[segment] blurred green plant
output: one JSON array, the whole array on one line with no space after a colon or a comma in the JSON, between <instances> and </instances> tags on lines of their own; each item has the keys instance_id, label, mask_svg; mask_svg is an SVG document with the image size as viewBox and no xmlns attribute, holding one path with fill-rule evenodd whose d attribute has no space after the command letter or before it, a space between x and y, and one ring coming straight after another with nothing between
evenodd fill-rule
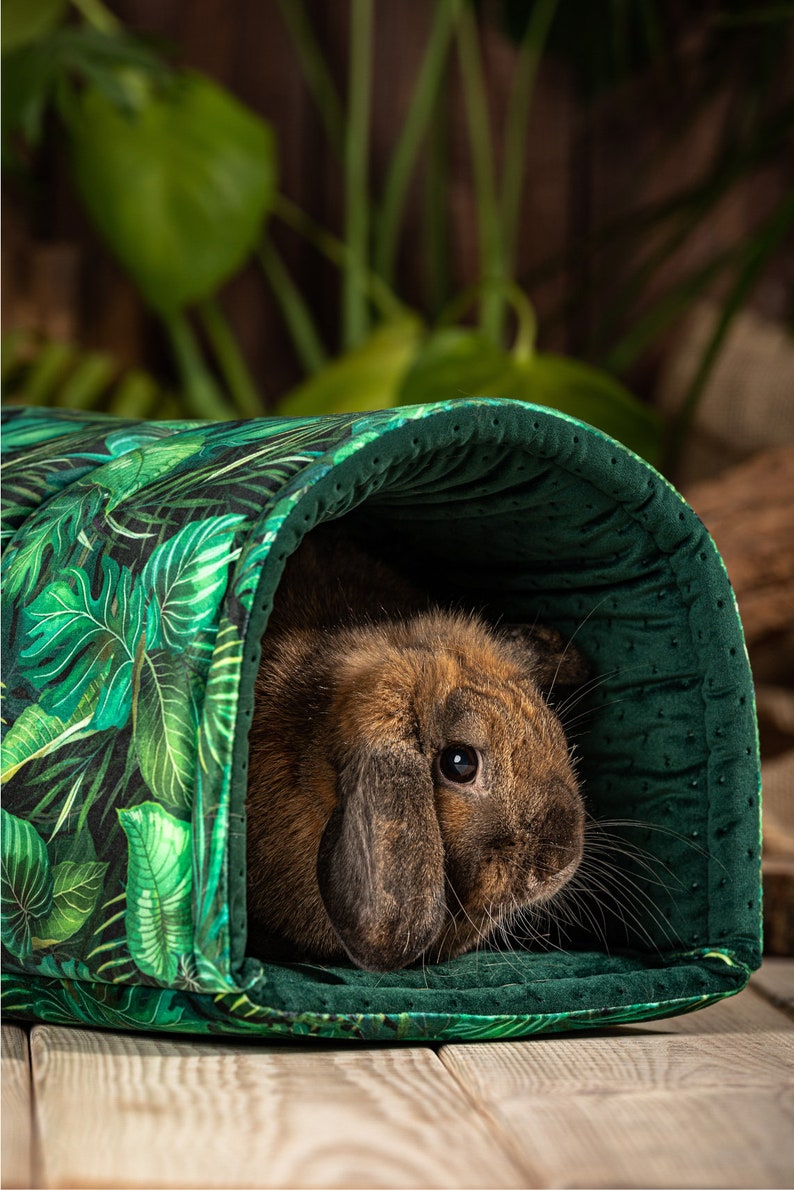
<instances>
[{"instance_id":1,"label":"blurred green plant","mask_svg":"<svg viewBox=\"0 0 794 1190\"><path fill-rule=\"evenodd\" d=\"M371 191L369 163L374 0L350 0L349 74L344 102L301 0L279 0L279 7L342 174L345 213L341 238L319 226L277 190L276 148L270 127L209 78L170 66L161 51L127 32L98 0L3 0L3 160L17 171L42 144L49 125L62 129L76 189L93 222L167 332L179 375L182 412L207 417L251 416L266 408L218 300L219 290L249 257L259 262L279 305L307 379L275 404L277 413L325 413L476 394L521 398L552 406L596 425L658 462L664 434L660 420L616 379L724 267L736 266L736 281L677 428L679 437L699 396L728 325L792 223L786 203L731 260L717 259L647 311L627 334L625 315L662 259L690 234L734 181L770 158L790 124L790 111L771 129L760 116L734 152L712 166L699 186L602 231L584 250L600 253L641 230L672 227L665 247L643 259L604 314L587 355L608 365L606 370L536 351L533 307L515 278L528 123L538 65L546 52L568 53L588 94L648 63L663 61L670 47L659 1L630 6L599 0L592 7L606 10L593 26L591 72L581 60L581 38L571 38L570 11L556 0L504 0L503 19L520 46L505 126L501 176L495 169L485 73L475 6L468 0L436 0L414 90L376 202ZM454 60L460 70L476 200L480 282L462 294L456 293L449 276L447 154L443 133L448 72ZM340 342L335 350L325 343L305 297L285 265L269 231L273 219L292 228L340 271ZM433 278L425 310L410 309L399 295L396 265L407 192L422 149L426 152L425 250ZM34 400L51 391L60 402L110 400L99 361L88 355L64 379L54 364L61 345L47 345L42 361L28 364ZM735 20L754 6L726 0L719 11ZM477 307L477 327L457 325L473 304ZM784 6L765 11L768 33ZM765 111L759 82L758 111Z\"/></svg>"},{"instance_id":2,"label":"blurred green plant","mask_svg":"<svg viewBox=\"0 0 794 1190\"><path fill-rule=\"evenodd\" d=\"M80 410L97 409L128 418L166 419L180 417L183 413L182 402L141 367L123 371L108 352L82 351L72 344L43 340L32 332L17 329L3 336L0 369L4 398L13 403Z\"/></svg>"},{"instance_id":3,"label":"blurred green plant","mask_svg":"<svg viewBox=\"0 0 794 1190\"><path fill-rule=\"evenodd\" d=\"M66 151L77 191L98 231L134 281L143 299L163 321L179 372L186 411L192 415L219 418L260 413L263 407L234 337L216 300L216 293L255 249L275 194L276 172L274 139L270 127L223 89L198 73L173 70L154 49L124 31L115 17L97 0L76 0L56 5L50 0L3 0L3 154L6 165L16 169L43 142L49 111L66 134ZM214 350L212 365L204 357L191 315ZM79 24L69 24L73 9L82 17Z\"/></svg>"}]
</instances>

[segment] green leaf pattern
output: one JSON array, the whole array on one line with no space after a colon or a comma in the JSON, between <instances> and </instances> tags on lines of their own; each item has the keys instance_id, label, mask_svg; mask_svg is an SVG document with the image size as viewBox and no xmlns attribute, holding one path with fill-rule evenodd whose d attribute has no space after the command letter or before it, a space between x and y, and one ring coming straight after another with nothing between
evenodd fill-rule
<instances>
[{"instance_id":1,"label":"green leaf pattern","mask_svg":"<svg viewBox=\"0 0 794 1190\"><path fill-rule=\"evenodd\" d=\"M135 730L135 749L142 776L148 787L158 800L170 806L187 810L191 806L194 775L198 716L189 674L181 658L163 648L143 653Z\"/></svg>"},{"instance_id":2,"label":"green leaf pattern","mask_svg":"<svg viewBox=\"0 0 794 1190\"><path fill-rule=\"evenodd\" d=\"M273 498L291 507L300 496L299 476L350 437L353 418L328 419L320 433L314 420L294 418L214 425L190 422L150 425L91 415L35 409L6 411L2 445L5 472L13 480L4 491L4 649L7 665L2 770L8 806L14 810L4 835L3 941L16 970L66 978L76 956L83 978L114 984L134 983L227 990L235 986L230 969L229 908L226 899L231 767L245 633L260 574L277 531L266 512Z\"/></svg>"},{"instance_id":3,"label":"green leaf pattern","mask_svg":"<svg viewBox=\"0 0 794 1190\"><path fill-rule=\"evenodd\" d=\"M0 812L2 819L2 859L0 896L2 907L2 941L14 956L24 955L30 948L32 927L36 921L49 913L53 903L53 878L44 842L31 824L10 813L3 808Z\"/></svg>"},{"instance_id":4,"label":"green leaf pattern","mask_svg":"<svg viewBox=\"0 0 794 1190\"><path fill-rule=\"evenodd\" d=\"M142 580L148 596L147 642L154 647L162 647L183 651L198 632L212 628L219 603L228 581L228 567L240 551L231 547L232 537L243 519L239 514L200 521L186 526L154 550L143 571Z\"/></svg>"},{"instance_id":5,"label":"green leaf pattern","mask_svg":"<svg viewBox=\"0 0 794 1190\"><path fill-rule=\"evenodd\" d=\"M374 413L214 424L178 422L152 426L63 410L5 410L2 452L14 478L4 497L2 650L4 655L2 863L2 931L7 1009L48 1020L122 1027L384 1038L520 1035L538 1029L582 1027L661 1014L657 1004L548 1018L445 1018L279 1012L260 1003L268 973L245 961L232 935L243 909L230 901L245 823L232 795L237 736L246 730L240 676L253 657L248 631L262 572L281 531L304 496L336 467L383 434L457 405L453 401ZM669 1012L703 1004L704 996L683 996ZM485 417L497 403L484 399L467 402ZM746 973L729 972L735 991Z\"/></svg>"},{"instance_id":6,"label":"green leaf pattern","mask_svg":"<svg viewBox=\"0 0 794 1190\"><path fill-rule=\"evenodd\" d=\"M41 704L52 714L67 719L73 714L87 690L98 678L101 684L90 724L97 730L109 727L123 727L130 713L132 702L132 676L137 644L142 634L144 601L142 587L133 583L130 571L120 569L112 557L102 556L100 560L102 587L96 600L91 594L89 574L83 569L69 568L63 578L49 585L23 613L31 643L20 653L23 659L30 659L29 678L42 693Z\"/></svg>"},{"instance_id":7,"label":"green leaf pattern","mask_svg":"<svg viewBox=\"0 0 794 1190\"><path fill-rule=\"evenodd\" d=\"M129 845L129 862L127 884L127 934L131 955L138 969L166 985L175 981L180 957L192 949L190 838L190 826L169 813L157 803L147 802L137 806L119 810L118 814Z\"/></svg>"},{"instance_id":8,"label":"green leaf pattern","mask_svg":"<svg viewBox=\"0 0 794 1190\"><path fill-rule=\"evenodd\" d=\"M67 860L54 866L52 870L53 884L53 901L51 910L46 917L36 923L36 935L30 940L34 949L49 947L67 940L77 933L92 913L98 901L107 864L98 862L86 863L77 863Z\"/></svg>"},{"instance_id":9,"label":"green leaf pattern","mask_svg":"<svg viewBox=\"0 0 794 1190\"><path fill-rule=\"evenodd\" d=\"M47 712L39 703L31 703L24 709L5 735L3 742L1 773L3 783L9 780L27 762L46 756L71 741L75 741L91 731L92 711L79 704L71 718L67 721Z\"/></svg>"}]
</instances>

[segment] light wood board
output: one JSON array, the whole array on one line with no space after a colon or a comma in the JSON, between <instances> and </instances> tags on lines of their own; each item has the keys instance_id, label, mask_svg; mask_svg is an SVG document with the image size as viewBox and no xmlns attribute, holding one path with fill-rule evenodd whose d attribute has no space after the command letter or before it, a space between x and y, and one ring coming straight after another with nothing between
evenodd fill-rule
<instances>
[{"instance_id":1,"label":"light wood board","mask_svg":"<svg viewBox=\"0 0 794 1190\"><path fill-rule=\"evenodd\" d=\"M794 1185L794 1024L751 989L697 1014L623 1028L600 1035L442 1047L441 1058L472 1096L510 1133L521 1157L543 1185L573 1187L789 1187Z\"/></svg>"},{"instance_id":2,"label":"light wood board","mask_svg":"<svg viewBox=\"0 0 794 1190\"><path fill-rule=\"evenodd\" d=\"M423 1048L291 1047L236 1045L108 1034L40 1025L32 1031L31 1042L44 1183L48 1187L98 1186L203 1187L446 1187L521 1186L527 1184L487 1124L431 1050Z\"/></svg>"},{"instance_id":3,"label":"light wood board","mask_svg":"<svg viewBox=\"0 0 794 1190\"><path fill-rule=\"evenodd\" d=\"M4 1190L32 1186L32 1113L30 1063L27 1034L22 1028L4 1023L2 1027L2 1126L1 1133L2 1171L0 1177Z\"/></svg>"},{"instance_id":4,"label":"light wood board","mask_svg":"<svg viewBox=\"0 0 794 1190\"><path fill-rule=\"evenodd\" d=\"M794 959L788 958L771 958L765 960L763 966L752 978L752 986L774 1004L794 1015Z\"/></svg>"},{"instance_id":5,"label":"light wood board","mask_svg":"<svg viewBox=\"0 0 794 1190\"><path fill-rule=\"evenodd\" d=\"M417 1046L282 1046L113 1034L41 1025L31 1031L36 1153L31 1157L31 1087L26 1032L8 1024L3 1028L3 1187L22 1187L326 1187L794 1186L794 1022L776 1007L794 992L794 962L766 965L749 990L700 1013L588 1034L429 1048Z\"/></svg>"}]
</instances>

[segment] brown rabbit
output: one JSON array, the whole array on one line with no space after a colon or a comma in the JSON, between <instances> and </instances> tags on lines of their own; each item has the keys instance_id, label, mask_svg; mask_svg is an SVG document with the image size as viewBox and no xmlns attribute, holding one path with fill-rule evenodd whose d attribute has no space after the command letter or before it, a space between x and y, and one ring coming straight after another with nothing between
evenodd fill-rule
<instances>
[{"instance_id":1,"label":"brown rabbit","mask_svg":"<svg viewBox=\"0 0 794 1190\"><path fill-rule=\"evenodd\" d=\"M287 563L263 643L251 730L247 808L248 915L251 951L263 958L345 960L372 971L396 969L423 958L434 962L469 950L519 909L551 899L573 875L582 856L584 809L563 729L540 691L584 681L588 669L580 653L551 628L491 629L477 616L435 609L393 571L360 552L332 524L310 533Z\"/></svg>"}]
</instances>

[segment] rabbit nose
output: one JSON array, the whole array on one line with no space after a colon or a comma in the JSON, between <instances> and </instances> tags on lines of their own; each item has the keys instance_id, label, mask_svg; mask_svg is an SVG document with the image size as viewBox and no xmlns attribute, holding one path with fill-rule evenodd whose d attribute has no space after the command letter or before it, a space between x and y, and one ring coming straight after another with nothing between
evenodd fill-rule
<instances>
[{"instance_id":1,"label":"rabbit nose","mask_svg":"<svg viewBox=\"0 0 794 1190\"><path fill-rule=\"evenodd\" d=\"M584 809L579 795L566 787L564 795L560 792L542 816L533 823L535 845L532 865L537 879L542 883L556 877L570 869L568 874L572 875L582 856L583 842Z\"/></svg>"}]
</instances>

